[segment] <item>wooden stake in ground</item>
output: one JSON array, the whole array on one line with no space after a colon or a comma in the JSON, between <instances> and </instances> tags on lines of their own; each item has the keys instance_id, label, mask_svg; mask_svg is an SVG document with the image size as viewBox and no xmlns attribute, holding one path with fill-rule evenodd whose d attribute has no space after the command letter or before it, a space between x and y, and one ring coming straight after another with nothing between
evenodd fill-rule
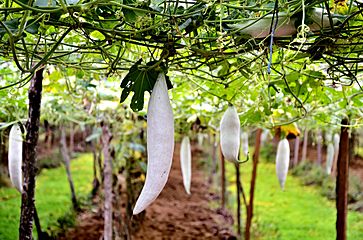
<instances>
[{"instance_id":1,"label":"wooden stake in ground","mask_svg":"<svg viewBox=\"0 0 363 240\"><path fill-rule=\"evenodd\" d=\"M73 181L70 168L70 160L71 162L70 154L67 147L66 137L66 133L64 127L62 126L60 126L61 135L60 142L60 150L64 163L66 171L67 177L70 187L71 193L71 197L73 208L76 212L80 210L76 195Z\"/></svg>"},{"instance_id":2,"label":"wooden stake in ground","mask_svg":"<svg viewBox=\"0 0 363 240\"><path fill-rule=\"evenodd\" d=\"M317 134L317 164L320 168L322 164L322 133L320 129L318 129Z\"/></svg>"},{"instance_id":3,"label":"wooden stake in ground","mask_svg":"<svg viewBox=\"0 0 363 240\"><path fill-rule=\"evenodd\" d=\"M26 123L26 137L23 146L24 151L23 172L24 179L23 184L23 188L20 220L19 235L19 239L24 240L32 240L32 232L33 226L35 186L36 182L35 178L36 172L37 150L36 150L39 134L39 123L41 103L42 88L43 72L44 68L40 68L35 74L31 80L28 92L29 105L28 112L28 119Z\"/></svg>"},{"instance_id":4,"label":"wooden stake in ground","mask_svg":"<svg viewBox=\"0 0 363 240\"><path fill-rule=\"evenodd\" d=\"M240 173L239 164L237 163L235 164L236 174L236 182L237 206L237 232L238 236L241 236L241 209L240 192L241 187L240 184Z\"/></svg>"},{"instance_id":5,"label":"wooden stake in ground","mask_svg":"<svg viewBox=\"0 0 363 240\"><path fill-rule=\"evenodd\" d=\"M91 194L93 199L95 197L98 191L100 184L100 183L97 176L97 167L98 159L96 147L95 145L96 145L95 141L91 141L91 146L93 157L93 176L92 189Z\"/></svg>"},{"instance_id":6,"label":"wooden stake in ground","mask_svg":"<svg viewBox=\"0 0 363 240\"><path fill-rule=\"evenodd\" d=\"M74 139L75 131L75 127L73 123L71 123L70 126L69 141L69 155L72 156L74 152Z\"/></svg>"},{"instance_id":7,"label":"wooden stake in ground","mask_svg":"<svg viewBox=\"0 0 363 240\"><path fill-rule=\"evenodd\" d=\"M211 171L212 173L209 178L209 183L212 183L217 170L217 153L218 143L216 138L217 138L215 133L212 134L213 139L212 144L212 162Z\"/></svg>"},{"instance_id":8,"label":"wooden stake in ground","mask_svg":"<svg viewBox=\"0 0 363 240\"><path fill-rule=\"evenodd\" d=\"M300 143L300 138L297 136L295 140L294 151L293 167L297 166L298 162L299 151Z\"/></svg>"},{"instance_id":9,"label":"wooden stake in ground","mask_svg":"<svg viewBox=\"0 0 363 240\"><path fill-rule=\"evenodd\" d=\"M307 156L307 152L308 138L308 130L306 129L305 128L303 141L302 156L301 161L306 161L307 159L306 160Z\"/></svg>"},{"instance_id":10,"label":"wooden stake in ground","mask_svg":"<svg viewBox=\"0 0 363 240\"><path fill-rule=\"evenodd\" d=\"M221 206L224 210L225 206L226 198L225 200L226 193L226 188L225 171L225 160L223 154L221 150L221 145L219 148L220 152L221 166Z\"/></svg>"},{"instance_id":11,"label":"wooden stake in ground","mask_svg":"<svg viewBox=\"0 0 363 240\"><path fill-rule=\"evenodd\" d=\"M102 141L104 161L104 198L105 196L104 205L104 240L112 240L112 184L113 176L112 173L112 159L110 153L110 148L109 146L112 136L107 125L102 123Z\"/></svg>"},{"instance_id":12,"label":"wooden stake in ground","mask_svg":"<svg viewBox=\"0 0 363 240\"><path fill-rule=\"evenodd\" d=\"M44 120L45 136L44 143L47 149L50 150L52 146L51 147L52 141L51 143L52 135L52 130L50 125L48 121L46 120Z\"/></svg>"},{"instance_id":13,"label":"wooden stake in ground","mask_svg":"<svg viewBox=\"0 0 363 240\"><path fill-rule=\"evenodd\" d=\"M347 204L348 182L348 176L349 174L348 169L349 147L349 138L348 127L346 127L349 123L348 119L343 119L341 123L342 124L341 131L338 157L337 164L336 190L336 205L337 211L336 230L337 234L336 240L346 240L347 222L346 220L347 216Z\"/></svg>"},{"instance_id":14,"label":"wooden stake in ground","mask_svg":"<svg viewBox=\"0 0 363 240\"><path fill-rule=\"evenodd\" d=\"M45 232L43 232L41 226L40 221L38 215L36 206L34 206L34 223L36 227L38 238L38 240L47 239L49 238L48 234Z\"/></svg>"},{"instance_id":15,"label":"wooden stake in ground","mask_svg":"<svg viewBox=\"0 0 363 240\"><path fill-rule=\"evenodd\" d=\"M250 230L252 222L253 215L254 197L255 186L256 182L257 174L257 170L259 159L260 148L261 140L262 129L258 129L256 133L255 147L253 157L253 166L251 180L250 194L249 203L247 207L246 230L245 228L245 240L249 240L250 238Z\"/></svg>"}]
</instances>

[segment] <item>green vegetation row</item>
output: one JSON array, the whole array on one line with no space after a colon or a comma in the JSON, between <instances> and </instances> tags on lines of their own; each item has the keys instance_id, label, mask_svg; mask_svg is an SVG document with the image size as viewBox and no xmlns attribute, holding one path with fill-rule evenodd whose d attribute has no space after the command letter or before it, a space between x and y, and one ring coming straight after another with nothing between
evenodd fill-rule
<instances>
[{"instance_id":1,"label":"green vegetation row","mask_svg":"<svg viewBox=\"0 0 363 240\"><path fill-rule=\"evenodd\" d=\"M315 186L304 186L302 180L292 175L288 175L285 190L281 191L275 172L275 165L272 163L267 163L265 159L261 159L262 161L258 166L258 174L256 186L255 207L255 216L252 227L253 239L264 240L300 240L304 239L315 240L328 240L335 239L335 228L336 214L335 203L322 196L319 188ZM348 240L363 239L363 214L355 212L349 211L348 218ZM228 194L229 198L229 205L236 208L236 197L235 170L233 165L227 165L228 192L234 194ZM240 166L243 185L245 193L249 193L249 182L251 177L252 161ZM245 208L242 208L243 216L245 215Z\"/></svg>"},{"instance_id":2,"label":"green vegetation row","mask_svg":"<svg viewBox=\"0 0 363 240\"><path fill-rule=\"evenodd\" d=\"M48 234L56 233L61 229L63 224L70 224L61 220L72 221L72 217L66 218L67 215L72 215L72 205L70 197L70 191L69 184L66 177L64 166L63 166L53 169L43 169L41 173L37 178L36 195L36 205L43 232L47 230ZM11 240L18 239L18 233L21 198L19 192L14 188L0 188L0 239L5 240ZM93 178L92 171L92 154L83 154L73 160L71 165L76 192L81 195L86 195L91 191L92 187L91 183Z\"/></svg>"}]
</instances>

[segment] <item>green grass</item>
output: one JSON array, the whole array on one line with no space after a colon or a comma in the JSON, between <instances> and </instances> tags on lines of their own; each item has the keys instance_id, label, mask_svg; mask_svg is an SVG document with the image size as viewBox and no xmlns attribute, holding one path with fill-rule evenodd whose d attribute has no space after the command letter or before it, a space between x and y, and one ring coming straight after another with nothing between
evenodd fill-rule
<instances>
[{"instance_id":1,"label":"green grass","mask_svg":"<svg viewBox=\"0 0 363 240\"><path fill-rule=\"evenodd\" d=\"M363 147L359 147L358 149L357 147L357 151L356 154L361 157L363 158Z\"/></svg>"},{"instance_id":2,"label":"green grass","mask_svg":"<svg viewBox=\"0 0 363 240\"><path fill-rule=\"evenodd\" d=\"M37 178L35 201L43 232L47 229L52 231L57 224L57 219L70 212L72 207L71 203L70 190L63 165L61 167L54 169L43 169L41 173ZM21 199L20 195L14 188L0 188L0 240L13 240L18 239L18 231ZM79 196L84 195L90 192L92 187L92 158L91 154L82 154L71 162L71 169L76 191Z\"/></svg>"},{"instance_id":3,"label":"green grass","mask_svg":"<svg viewBox=\"0 0 363 240\"><path fill-rule=\"evenodd\" d=\"M323 196L321 196L318 188L303 186L298 178L289 175L286 182L285 191L280 189L275 172L275 165L272 163L259 163L255 195L254 221L252 231L255 239L264 240L330 240L335 239L335 225L336 217L335 202L329 201ZM363 239L363 214L355 212L349 212L348 219L348 239L353 240ZM235 193L235 170L233 164L227 163L227 178L230 182L229 189L229 205L236 206ZM249 192L250 176L252 161L241 165L243 186L247 196ZM245 208L243 207L243 214L245 214ZM235 215L235 209L232 214Z\"/></svg>"}]
</instances>

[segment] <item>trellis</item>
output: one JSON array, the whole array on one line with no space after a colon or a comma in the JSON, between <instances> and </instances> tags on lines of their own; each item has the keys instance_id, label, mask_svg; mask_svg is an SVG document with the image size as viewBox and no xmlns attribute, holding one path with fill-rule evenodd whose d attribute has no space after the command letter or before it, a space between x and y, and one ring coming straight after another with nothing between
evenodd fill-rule
<instances>
[{"instance_id":1,"label":"trellis","mask_svg":"<svg viewBox=\"0 0 363 240\"><path fill-rule=\"evenodd\" d=\"M329 64L328 72L335 71L331 75L337 83L350 84L357 80L356 76L362 69L362 41L360 36L363 32L362 21L362 3L355 1L329 3L321 0L305 1L258 1L254 2L244 1L188 1L171 0L165 1L112 1L30 0L4 0L0 5L0 50L4 61L13 60L24 75L23 79L12 85L27 81L41 65L47 63L91 71L101 71L108 74L127 69L139 59L133 52L135 47L139 47L149 56L145 61L155 60L154 68L164 62L174 69L202 76L209 76L216 81L226 84L236 72L247 76L250 63L260 61L262 67L266 67L271 53L270 39L274 46L303 53L312 60ZM313 33L307 31L306 26L312 24L309 15L314 8L325 9L321 21L328 21L328 26L323 26ZM246 29L260 26L262 24L268 25L268 35L261 38L252 38L243 34ZM291 18L295 21L296 32L290 36L275 37L271 39L270 34L291 23ZM213 69L220 65L236 62L239 58L243 60L225 68L223 73L216 75L207 70L203 66ZM282 75L275 67L271 69L276 73ZM280 62L287 61L283 57Z\"/></svg>"}]
</instances>

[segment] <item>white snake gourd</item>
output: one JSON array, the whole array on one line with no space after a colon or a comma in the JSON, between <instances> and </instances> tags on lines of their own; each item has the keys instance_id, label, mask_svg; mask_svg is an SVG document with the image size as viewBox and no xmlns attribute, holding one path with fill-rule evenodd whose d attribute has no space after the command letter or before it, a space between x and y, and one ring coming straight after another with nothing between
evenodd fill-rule
<instances>
[{"instance_id":1,"label":"white snake gourd","mask_svg":"<svg viewBox=\"0 0 363 240\"><path fill-rule=\"evenodd\" d=\"M276 159L276 172L280 186L283 190L284 188L286 179L288 171L289 166L290 154L290 150L289 143L287 139L283 139L279 141L277 150Z\"/></svg>"},{"instance_id":2,"label":"white snake gourd","mask_svg":"<svg viewBox=\"0 0 363 240\"><path fill-rule=\"evenodd\" d=\"M229 106L223 116L220 125L220 140L222 153L226 160L233 162L238 162L238 157L240 146L240 122L235 106Z\"/></svg>"},{"instance_id":3,"label":"white snake gourd","mask_svg":"<svg viewBox=\"0 0 363 240\"><path fill-rule=\"evenodd\" d=\"M204 136L202 133L197 133L197 138L198 144L201 148L203 146Z\"/></svg>"},{"instance_id":4,"label":"white snake gourd","mask_svg":"<svg viewBox=\"0 0 363 240\"><path fill-rule=\"evenodd\" d=\"M334 154L334 147L332 143L329 143L327 147L327 151L326 164L326 172L327 174L331 174L332 164L333 166Z\"/></svg>"},{"instance_id":5,"label":"white snake gourd","mask_svg":"<svg viewBox=\"0 0 363 240\"><path fill-rule=\"evenodd\" d=\"M243 132L241 135L241 140L242 150L244 155L247 156L249 151L248 135L248 133L247 132Z\"/></svg>"},{"instance_id":6,"label":"white snake gourd","mask_svg":"<svg viewBox=\"0 0 363 240\"><path fill-rule=\"evenodd\" d=\"M338 154L339 150L340 139L340 135L337 133L335 134L334 135L334 150L335 154Z\"/></svg>"},{"instance_id":7,"label":"white snake gourd","mask_svg":"<svg viewBox=\"0 0 363 240\"><path fill-rule=\"evenodd\" d=\"M192 160L191 152L190 141L188 136L184 136L181 143L180 154L180 158L181 170L183 178L183 181L184 187L187 193L190 194L191 178L191 170L192 172L191 165L191 158Z\"/></svg>"},{"instance_id":8,"label":"white snake gourd","mask_svg":"<svg viewBox=\"0 0 363 240\"><path fill-rule=\"evenodd\" d=\"M152 91L148 106L147 121L147 150L148 158L147 171L145 183L133 210L133 214L135 215L146 209L159 195L167 182L172 162L174 147L174 119L167 88L165 77L164 73L160 73Z\"/></svg>"},{"instance_id":9,"label":"white snake gourd","mask_svg":"<svg viewBox=\"0 0 363 240\"><path fill-rule=\"evenodd\" d=\"M11 129L10 132L9 136L8 163L9 172L11 181L14 187L21 193L23 188L22 187L22 158L23 146L22 133L19 125L18 124L14 124Z\"/></svg>"}]
</instances>

